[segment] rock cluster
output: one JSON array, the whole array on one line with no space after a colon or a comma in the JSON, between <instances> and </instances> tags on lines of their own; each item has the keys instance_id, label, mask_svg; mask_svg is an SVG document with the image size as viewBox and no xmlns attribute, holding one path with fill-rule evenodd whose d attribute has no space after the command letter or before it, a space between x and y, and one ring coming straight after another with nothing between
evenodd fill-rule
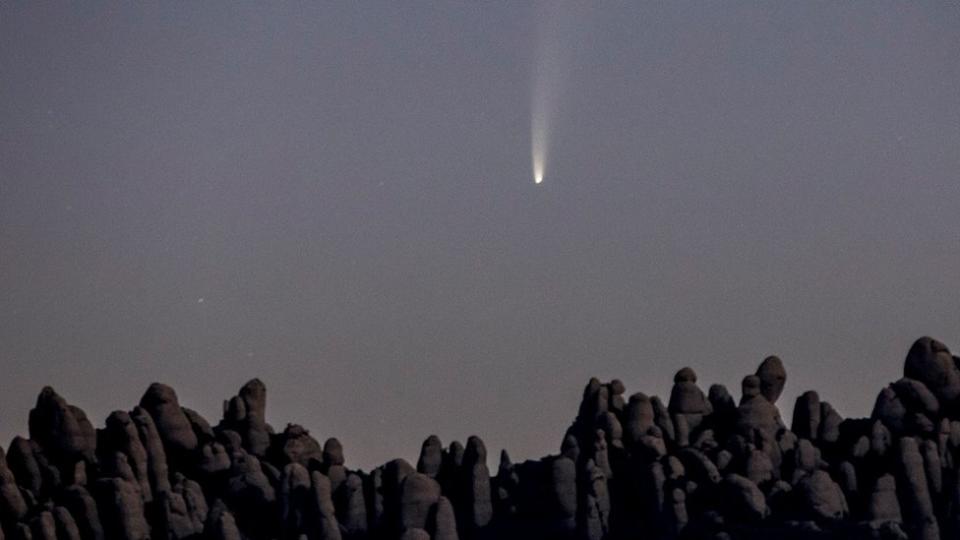
<instances>
[{"instance_id":1,"label":"rock cluster","mask_svg":"<svg viewBox=\"0 0 960 540\"><path fill-rule=\"evenodd\" d=\"M870 419L845 419L814 391L804 392L796 401L790 427L785 424L776 405L788 378L782 361L773 355L743 379L739 402L720 384L703 391L692 368L678 370L667 402L639 392L628 396L622 381L588 381L576 418L562 438L558 454L514 464L504 450L494 473L489 469L486 446L478 436L445 445L433 434L424 441L415 465L398 458L368 472L347 468L343 445L333 437L322 444L297 424L276 432L266 421L266 386L255 378L224 404L224 416L215 427L194 411L181 406L173 388L155 382L134 409L110 413L101 429L95 429L84 413L47 386L29 416L29 438L16 437L0 457L0 540L183 540L364 540L382 539L469 540L537 538L556 540L830 538L930 540L960 537L960 361L939 341L924 337L915 342L907 354L902 378L880 391Z\"/></svg>"}]
</instances>

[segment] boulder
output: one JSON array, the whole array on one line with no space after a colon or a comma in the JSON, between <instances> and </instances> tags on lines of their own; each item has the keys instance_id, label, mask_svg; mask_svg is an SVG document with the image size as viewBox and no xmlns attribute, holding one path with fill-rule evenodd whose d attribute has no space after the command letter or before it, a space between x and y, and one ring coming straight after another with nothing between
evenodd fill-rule
<instances>
[{"instance_id":1,"label":"boulder","mask_svg":"<svg viewBox=\"0 0 960 540\"><path fill-rule=\"evenodd\" d=\"M807 391L797 398L795 403L791 430L795 433L797 437L803 439L816 440L819 435L819 425L821 417L821 409L819 395L814 391Z\"/></svg>"},{"instance_id":2,"label":"boulder","mask_svg":"<svg viewBox=\"0 0 960 540\"><path fill-rule=\"evenodd\" d=\"M907 354L904 366L904 376L922 382L941 402L948 403L953 402L960 394L960 371L949 350L944 344L930 337L922 337L913 344Z\"/></svg>"},{"instance_id":3,"label":"boulder","mask_svg":"<svg viewBox=\"0 0 960 540\"><path fill-rule=\"evenodd\" d=\"M208 421L197 412L185 407L181 408L189 423L194 433L198 440L198 444L205 444L215 440L215 433Z\"/></svg>"},{"instance_id":4,"label":"boulder","mask_svg":"<svg viewBox=\"0 0 960 540\"><path fill-rule=\"evenodd\" d=\"M440 498L441 492L440 486L436 481L425 474L415 472L406 476L402 482L400 500L400 521L401 529L417 528L426 530L431 511Z\"/></svg>"},{"instance_id":5,"label":"boulder","mask_svg":"<svg viewBox=\"0 0 960 540\"><path fill-rule=\"evenodd\" d=\"M685 367L676 373L667 411L673 414L708 414L711 410L711 405L702 391L696 384L697 378L695 373L690 367Z\"/></svg>"},{"instance_id":6,"label":"boulder","mask_svg":"<svg viewBox=\"0 0 960 540\"><path fill-rule=\"evenodd\" d=\"M737 409L735 427L737 433L751 439L759 434L773 440L782 426L777 408L759 393L759 378L755 376L747 376L743 382L743 396Z\"/></svg>"},{"instance_id":7,"label":"boulder","mask_svg":"<svg viewBox=\"0 0 960 540\"><path fill-rule=\"evenodd\" d=\"M901 510L896 490L896 481L894 476L890 474L885 474L877 479L870 495L867 511L868 520L876 522L901 522L902 518Z\"/></svg>"},{"instance_id":8,"label":"boulder","mask_svg":"<svg viewBox=\"0 0 960 540\"><path fill-rule=\"evenodd\" d=\"M7 465L6 457L1 447L0 449L0 523L14 523L21 520L26 516L29 509L26 501L18 486L14 475Z\"/></svg>"},{"instance_id":9,"label":"boulder","mask_svg":"<svg viewBox=\"0 0 960 540\"><path fill-rule=\"evenodd\" d=\"M323 450L317 440L312 437L307 429L297 424L288 424L282 433L273 440L269 453L274 461L283 465L290 463L298 463L308 467L312 463L323 464Z\"/></svg>"},{"instance_id":10,"label":"boulder","mask_svg":"<svg viewBox=\"0 0 960 540\"><path fill-rule=\"evenodd\" d=\"M149 387L140 401L140 406L149 413L154 421L158 433L167 451L179 455L183 455L196 449L198 445L198 439L187 416L180 407L176 393L171 387L160 383L153 383Z\"/></svg>"},{"instance_id":11,"label":"boulder","mask_svg":"<svg viewBox=\"0 0 960 540\"><path fill-rule=\"evenodd\" d=\"M676 434L673 422L667 408L657 396L653 396L649 399L654 412L654 420L656 427L661 431L661 438L671 441L676 440Z\"/></svg>"},{"instance_id":12,"label":"boulder","mask_svg":"<svg viewBox=\"0 0 960 540\"><path fill-rule=\"evenodd\" d=\"M104 531L107 538L121 540L146 540L150 538L151 530L145 516L143 502L137 484L118 478L98 480L96 484L97 504L105 527Z\"/></svg>"},{"instance_id":13,"label":"boulder","mask_svg":"<svg viewBox=\"0 0 960 540\"><path fill-rule=\"evenodd\" d=\"M343 446L337 438L330 438L325 441L323 452L323 459L324 465L328 467L333 466L342 466L345 462Z\"/></svg>"},{"instance_id":14,"label":"boulder","mask_svg":"<svg viewBox=\"0 0 960 540\"><path fill-rule=\"evenodd\" d=\"M933 500L930 493L924 461L917 439L910 437L901 437L898 442L897 466L899 470L898 483L901 489L901 505L908 531L912 537L928 540L939 538L939 529L934 510Z\"/></svg>"},{"instance_id":15,"label":"boulder","mask_svg":"<svg viewBox=\"0 0 960 540\"><path fill-rule=\"evenodd\" d=\"M212 507L205 525L205 537L211 540L241 540L243 539L233 515L220 500L216 502Z\"/></svg>"},{"instance_id":16,"label":"boulder","mask_svg":"<svg viewBox=\"0 0 960 540\"><path fill-rule=\"evenodd\" d=\"M152 416L143 407L137 407L131 412L130 417L137 429L141 443L147 454L147 471L154 496L159 493L170 489L168 464L164 445Z\"/></svg>"},{"instance_id":17,"label":"boulder","mask_svg":"<svg viewBox=\"0 0 960 540\"><path fill-rule=\"evenodd\" d=\"M642 393L637 393L630 396L629 400L625 408L624 416L625 420L623 424L624 439L628 446L637 444L641 437L648 434L649 430L655 425L654 420L654 411L651 403L649 397Z\"/></svg>"},{"instance_id":18,"label":"boulder","mask_svg":"<svg viewBox=\"0 0 960 540\"><path fill-rule=\"evenodd\" d=\"M309 471L302 465L296 462L291 462L284 467L277 496L280 514L280 526L281 538L295 538L307 528L311 509L311 490L312 482Z\"/></svg>"},{"instance_id":19,"label":"boulder","mask_svg":"<svg viewBox=\"0 0 960 540\"><path fill-rule=\"evenodd\" d=\"M723 502L729 509L729 513L739 520L754 521L764 519L770 513L764 495L755 482L745 477L734 474L727 474L723 480Z\"/></svg>"},{"instance_id":20,"label":"boulder","mask_svg":"<svg viewBox=\"0 0 960 540\"><path fill-rule=\"evenodd\" d=\"M450 500L445 497L441 496L437 502L430 530L431 531L433 540L459 540L454 510Z\"/></svg>"},{"instance_id":21,"label":"boulder","mask_svg":"<svg viewBox=\"0 0 960 540\"><path fill-rule=\"evenodd\" d=\"M601 469L590 460L585 466L584 473L588 481L585 485L585 491L578 521L578 525L581 531L580 536L587 540L601 540L608 535L610 529L609 525L610 511L611 507L606 477Z\"/></svg>"},{"instance_id":22,"label":"boulder","mask_svg":"<svg viewBox=\"0 0 960 540\"><path fill-rule=\"evenodd\" d=\"M806 514L812 519L820 521L833 521L843 519L849 511L845 497L839 485L835 483L825 471L817 470L801 479L797 486L798 502Z\"/></svg>"},{"instance_id":23,"label":"boulder","mask_svg":"<svg viewBox=\"0 0 960 540\"><path fill-rule=\"evenodd\" d=\"M266 400L266 386L261 380L255 378L249 381L241 387L237 395L226 402L224 408L224 417L220 425L221 430L228 429L236 432L241 436L243 447L249 454L262 458L270 448L273 430L266 422L265 418Z\"/></svg>"},{"instance_id":24,"label":"boulder","mask_svg":"<svg viewBox=\"0 0 960 540\"><path fill-rule=\"evenodd\" d=\"M417 471L432 478L436 478L440 472L443 456L443 448L440 439L435 435L431 435L423 442L417 465Z\"/></svg>"},{"instance_id":25,"label":"boulder","mask_svg":"<svg viewBox=\"0 0 960 540\"><path fill-rule=\"evenodd\" d=\"M56 533L56 537L60 540L82 540L80 530L74 518L66 507L60 506L56 506L53 511L53 515L55 523Z\"/></svg>"},{"instance_id":26,"label":"boulder","mask_svg":"<svg viewBox=\"0 0 960 540\"><path fill-rule=\"evenodd\" d=\"M43 511L31 521L32 536L36 540L57 540L57 535L56 524L52 513L48 511Z\"/></svg>"},{"instance_id":27,"label":"boulder","mask_svg":"<svg viewBox=\"0 0 960 540\"><path fill-rule=\"evenodd\" d=\"M7 457L7 463L18 484L35 496L41 493L46 479L36 455L41 451L39 445L30 440L18 436L13 439L9 447Z\"/></svg>"},{"instance_id":28,"label":"boulder","mask_svg":"<svg viewBox=\"0 0 960 540\"><path fill-rule=\"evenodd\" d=\"M51 459L61 463L72 463L78 459L90 462L95 462L96 440L96 432L84 412L80 409L67 403L65 399L56 393L51 386L43 387L39 395L35 407L29 412L29 437L38 444Z\"/></svg>"},{"instance_id":29,"label":"boulder","mask_svg":"<svg viewBox=\"0 0 960 540\"><path fill-rule=\"evenodd\" d=\"M312 505L311 511L312 525L310 537L319 540L341 540L342 536L338 522L335 515L330 482L328 478L318 471L314 471L311 475L312 485L311 499Z\"/></svg>"},{"instance_id":30,"label":"boulder","mask_svg":"<svg viewBox=\"0 0 960 540\"><path fill-rule=\"evenodd\" d=\"M346 478L341 489L333 495L336 509L336 516L344 534L348 538L363 538L368 531L366 501L363 486L363 480L358 474L349 473Z\"/></svg>"},{"instance_id":31,"label":"boulder","mask_svg":"<svg viewBox=\"0 0 960 540\"><path fill-rule=\"evenodd\" d=\"M569 533L575 529L578 503L576 466L573 460L565 457L557 457L550 462L550 471L548 491L548 501L547 508L560 533Z\"/></svg>"},{"instance_id":32,"label":"boulder","mask_svg":"<svg viewBox=\"0 0 960 540\"><path fill-rule=\"evenodd\" d=\"M85 488L75 485L65 489L61 496L62 503L73 517L83 540L103 540L107 537L101 521L98 506L95 500Z\"/></svg>"},{"instance_id":33,"label":"boulder","mask_svg":"<svg viewBox=\"0 0 960 540\"><path fill-rule=\"evenodd\" d=\"M934 416L938 414L940 407L937 397L929 390L925 384L917 380L904 377L892 384L891 386L897 397L906 409L922 413L927 415Z\"/></svg>"},{"instance_id":34,"label":"boulder","mask_svg":"<svg viewBox=\"0 0 960 540\"><path fill-rule=\"evenodd\" d=\"M211 442L205 444L201 447L197 469L206 477L223 473L229 470L231 466L231 461L230 456L224 446L218 442Z\"/></svg>"},{"instance_id":35,"label":"boulder","mask_svg":"<svg viewBox=\"0 0 960 540\"><path fill-rule=\"evenodd\" d=\"M781 360L776 356L769 356L762 361L755 375L760 379L760 392L771 404L775 404L782 392L784 388L786 380L786 370Z\"/></svg>"},{"instance_id":36,"label":"boulder","mask_svg":"<svg viewBox=\"0 0 960 540\"><path fill-rule=\"evenodd\" d=\"M485 445L479 437L471 435L468 439L463 459L464 479L462 496L466 507L466 523L461 524L469 528L480 529L485 527L491 522L493 510L489 469L486 463L487 457Z\"/></svg>"},{"instance_id":37,"label":"boulder","mask_svg":"<svg viewBox=\"0 0 960 540\"><path fill-rule=\"evenodd\" d=\"M840 432L840 425L843 419L833 408L828 402L824 401L821 404L819 429L817 438L820 443L835 443L839 440Z\"/></svg>"},{"instance_id":38,"label":"boulder","mask_svg":"<svg viewBox=\"0 0 960 540\"><path fill-rule=\"evenodd\" d=\"M147 451L142 442L136 425L129 414L123 411L114 411L106 418L106 426L101 436L105 443L104 451L121 452L125 457L139 486L145 502L151 502L153 491L151 487L149 468L149 459Z\"/></svg>"}]
</instances>

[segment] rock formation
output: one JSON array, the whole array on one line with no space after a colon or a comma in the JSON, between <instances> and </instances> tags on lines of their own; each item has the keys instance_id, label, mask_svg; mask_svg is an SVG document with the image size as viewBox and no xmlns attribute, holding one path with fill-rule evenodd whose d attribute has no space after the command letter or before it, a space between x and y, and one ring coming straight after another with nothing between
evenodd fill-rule
<instances>
[{"instance_id":1,"label":"rock formation","mask_svg":"<svg viewBox=\"0 0 960 540\"><path fill-rule=\"evenodd\" d=\"M870 418L845 419L814 390L798 396L789 428L776 407L788 378L782 360L771 355L743 379L739 401L716 383L703 392L691 367L678 370L666 406L659 397L638 392L628 396L621 380L587 382L578 411L554 455L515 464L503 450L494 476L490 473L486 444L477 436L445 446L435 434L424 439L415 467L398 458L370 471L350 469L342 442L330 437L321 445L304 427L291 424L277 434L266 422L266 386L254 378L224 404L223 418L214 426L196 412L181 405L172 387L152 383L136 407L112 412L96 430L84 412L48 387L42 389L28 419L29 438L16 437L0 456L0 538L59 540L376 540L380 539L475 540L543 538L549 540L832 538L930 540L960 537L960 361L940 342L924 336L908 350L901 377L880 390Z\"/></svg>"}]
</instances>

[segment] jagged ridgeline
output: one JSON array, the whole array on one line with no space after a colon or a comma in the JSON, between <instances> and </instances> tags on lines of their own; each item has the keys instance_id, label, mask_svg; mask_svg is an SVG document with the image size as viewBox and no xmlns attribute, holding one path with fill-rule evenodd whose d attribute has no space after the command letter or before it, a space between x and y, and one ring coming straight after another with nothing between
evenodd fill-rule
<instances>
[{"instance_id":1,"label":"jagged ridgeline","mask_svg":"<svg viewBox=\"0 0 960 540\"><path fill-rule=\"evenodd\" d=\"M628 397L621 381L587 383L576 419L563 437L559 454L514 465L504 451L495 477L488 470L485 445L478 436L444 446L435 435L424 440L416 467L399 458L369 472L346 468L342 444L332 438L322 445L300 426L290 425L277 434L265 421L266 388L258 379L249 382L225 404L223 418L215 428L194 411L181 406L172 387L153 383L133 410L112 412L101 429L95 429L85 414L48 387L43 389L29 417L29 439L14 438L5 456L0 451L0 523L5 538L46 540L163 539L257 540L466 539L737 539L876 538L929 540L960 537L960 362L938 340L918 339L907 353L902 378L881 391L869 419L844 419L813 390L798 397L789 429L775 406L788 376L780 359L771 356L743 380L739 402L720 384L703 393L692 368L678 370L668 403L639 392Z\"/></svg>"}]
</instances>

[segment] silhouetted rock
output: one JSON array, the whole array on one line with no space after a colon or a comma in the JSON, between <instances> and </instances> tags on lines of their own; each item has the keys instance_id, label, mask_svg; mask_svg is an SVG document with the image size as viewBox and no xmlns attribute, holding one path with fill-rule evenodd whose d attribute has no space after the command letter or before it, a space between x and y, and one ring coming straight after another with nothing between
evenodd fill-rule
<instances>
[{"instance_id":1,"label":"silhouetted rock","mask_svg":"<svg viewBox=\"0 0 960 540\"><path fill-rule=\"evenodd\" d=\"M363 480L358 474L349 473L341 490L335 496L336 516L346 538L361 538L368 532L368 520L366 506L366 501L363 488Z\"/></svg>"},{"instance_id":2,"label":"silhouetted rock","mask_svg":"<svg viewBox=\"0 0 960 540\"><path fill-rule=\"evenodd\" d=\"M426 475L432 478L436 478L440 472L443 458L443 451L442 444L439 438L434 435L430 435L423 443L417 465L417 471Z\"/></svg>"},{"instance_id":3,"label":"silhouetted rock","mask_svg":"<svg viewBox=\"0 0 960 540\"><path fill-rule=\"evenodd\" d=\"M10 524L15 523L25 517L29 509L26 501L21 493L14 475L7 465L6 457L2 449L0 449L0 524Z\"/></svg>"},{"instance_id":4,"label":"silhouetted rock","mask_svg":"<svg viewBox=\"0 0 960 540\"><path fill-rule=\"evenodd\" d=\"M7 455L7 462L18 484L35 496L40 495L45 479L36 455L39 450L39 446L30 440L17 436L11 443Z\"/></svg>"},{"instance_id":5,"label":"silhouetted rock","mask_svg":"<svg viewBox=\"0 0 960 540\"><path fill-rule=\"evenodd\" d=\"M176 453L186 453L195 449L198 444L198 440L186 415L180 407L176 393L171 387L160 383L152 383L140 401L140 406L150 414L154 421L157 431L167 450Z\"/></svg>"},{"instance_id":6,"label":"silhouetted rock","mask_svg":"<svg viewBox=\"0 0 960 540\"><path fill-rule=\"evenodd\" d=\"M56 506L53 511L54 523L55 521L56 538L63 540L82 540L81 534L78 526L75 520L69 511L64 506Z\"/></svg>"},{"instance_id":7,"label":"silhouetted rock","mask_svg":"<svg viewBox=\"0 0 960 540\"><path fill-rule=\"evenodd\" d=\"M430 513L441 495L440 485L434 480L425 474L415 472L406 476L401 484L400 503L400 523L402 529L416 528L426 529Z\"/></svg>"},{"instance_id":8,"label":"silhouetted rock","mask_svg":"<svg viewBox=\"0 0 960 540\"><path fill-rule=\"evenodd\" d=\"M769 512L764 495L755 482L740 475L730 474L723 478L725 503L728 507L732 517L748 521L763 520Z\"/></svg>"},{"instance_id":9,"label":"silhouetted rock","mask_svg":"<svg viewBox=\"0 0 960 540\"><path fill-rule=\"evenodd\" d=\"M960 370L946 346L938 341L929 337L922 337L913 344L908 353L904 366L904 376L922 382L941 400L947 403L951 402L960 396Z\"/></svg>"},{"instance_id":10,"label":"silhouetted rock","mask_svg":"<svg viewBox=\"0 0 960 540\"><path fill-rule=\"evenodd\" d=\"M814 391L807 391L797 398L794 408L792 426L792 431L800 438L814 440L818 437L821 412L819 395Z\"/></svg>"},{"instance_id":11,"label":"silhouetted rock","mask_svg":"<svg viewBox=\"0 0 960 540\"><path fill-rule=\"evenodd\" d=\"M438 499L436 506L430 530L432 533L433 540L459 540L454 510L450 500L443 496Z\"/></svg>"},{"instance_id":12,"label":"silhouetted rock","mask_svg":"<svg viewBox=\"0 0 960 540\"><path fill-rule=\"evenodd\" d=\"M312 528L308 536L320 540L338 540L342 538L338 522L335 515L330 482L328 478L319 472L315 471L311 474L312 486L311 498L312 504Z\"/></svg>"},{"instance_id":13,"label":"silhouetted rock","mask_svg":"<svg viewBox=\"0 0 960 540\"><path fill-rule=\"evenodd\" d=\"M230 456L224 446L217 442L211 442L203 445L200 450L200 457L198 458L197 469L203 476L210 477L229 470L231 466L231 461Z\"/></svg>"},{"instance_id":14,"label":"silhouetted rock","mask_svg":"<svg viewBox=\"0 0 960 540\"><path fill-rule=\"evenodd\" d=\"M211 509L204 529L205 536L211 540L242 540L242 537L233 515L220 500Z\"/></svg>"},{"instance_id":15,"label":"silhouetted rock","mask_svg":"<svg viewBox=\"0 0 960 540\"><path fill-rule=\"evenodd\" d=\"M934 508L928 485L924 463L917 440L910 437L903 437L898 441L899 483L901 490L901 505L908 531L912 536L925 540L931 540L939 537L939 528L934 512Z\"/></svg>"},{"instance_id":16,"label":"silhouetted rock","mask_svg":"<svg viewBox=\"0 0 960 540\"><path fill-rule=\"evenodd\" d=\"M707 414L711 407L702 390L696 385L697 377L694 371L687 366L676 373L674 379L674 385L672 390L668 408L669 412L676 414Z\"/></svg>"},{"instance_id":17,"label":"silhouetted rock","mask_svg":"<svg viewBox=\"0 0 960 540\"><path fill-rule=\"evenodd\" d=\"M106 534L102 526L97 503L87 490L79 486L71 486L65 490L61 497L64 507L68 509L75 521L78 529L83 540L104 540Z\"/></svg>"},{"instance_id":18,"label":"silhouetted rock","mask_svg":"<svg viewBox=\"0 0 960 540\"><path fill-rule=\"evenodd\" d=\"M465 447L462 467L464 472L463 477L463 501L466 506L464 514L466 518L461 525L476 529L483 528L491 522L493 510L490 477L486 462L487 458L486 448L482 440L476 436L470 436Z\"/></svg>"},{"instance_id":19,"label":"silhouetted rock","mask_svg":"<svg viewBox=\"0 0 960 540\"><path fill-rule=\"evenodd\" d=\"M258 379L252 379L244 385L236 396L227 401L224 408L224 416L219 428L232 430L241 436L244 450L257 457L263 457L270 447L272 430L265 420L266 402L266 388L263 382Z\"/></svg>"},{"instance_id":20,"label":"silhouetted rock","mask_svg":"<svg viewBox=\"0 0 960 540\"><path fill-rule=\"evenodd\" d=\"M331 436L322 446L301 426L290 424L277 435L265 421L266 387L254 378L225 404L223 420L214 428L197 412L180 405L172 388L154 383L131 412L113 411L97 433L84 414L49 388L44 388L28 418L30 438L16 437L0 458L0 538L59 540L155 539L188 540L395 540L402 538L465 540L544 538L549 540L694 539L824 538L930 540L960 535L960 368L944 345L924 337L911 346L904 365L904 376L880 391L870 419L845 419L813 390L798 396L788 430L775 404L782 392L787 373L780 359L768 356L754 374L744 377L739 403L719 384L703 394L690 367L676 372L668 406L642 392L629 395L622 380L587 382L575 420L563 434L559 455L514 464L503 449L496 477L491 478L484 441L475 436L444 448L436 435L424 440L415 468L403 459L394 459L368 473L350 469L341 442Z\"/></svg>"},{"instance_id":21,"label":"silhouetted rock","mask_svg":"<svg viewBox=\"0 0 960 540\"><path fill-rule=\"evenodd\" d=\"M770 356L765 358L758 368L756 374L760 381L760 392L771 404L775 404L782 392L786 382L786 370L781 360L776 356Z\"/></svg>"},{"instance_id":22,"label":"silhouetted rock","mask_svg":"<svg viewBox=\"0 0 960 540\"><path fill-rule=\"evenodd\" d=\"M312 462L319 464L323 464L323 450L319 443L310 435L309 431L297 424L288 424L282 433L275 437L272 443L270 454L273 460L279 464L296 463L307 466Z\"/></svg>"},{"instance_id":23,"label":"silhouetted rock","mask_svg":"<svg viewBox=\"0 0 960 540\"><path fill-rule=\"evenodd\" d=\"M241 450L235 453L229 478L226 484L224 494L224 500L236 511L234 515L238 524L243 528L253 528L259 535L262 531L271 529L275 520L276 494L275 490L256 457ZM264 512L272 518L258 517L258 512Z\"/></svg>"},{"instance_id":24,"label":"silhouetted rock","mask_svg":"<svg viewBox=\"0 0 960 540\"><path fill-rule=\"evenodd\" d=\"M902 518L901 510L896 491L896 482L894 476L890 474L885 474L877 479L870 497L867 516L869 520L877 522L901 522Z\"/></svg>"},{"instance_id":25,"label":"silhouetted rock","mask_svg":"<svg viewBox=\"0 0 960 540\"><path fill-rule=\"evenodd\" d=\"M102 436L106 443L106 447L101 451L120 452L124 454L140 488L146 503L152 501L152 493L149 472L147 451L142 443L136 426L128 413L121 411L115 411L108 416Z\"/></svg>"},{"instance_id":26,"label":"silhouetted rock","mask_svg":"<svg viewBox=\"0 0 960 540\"><path fill-rule=\"evenodd\" d=\"M573 533L576 528L577 506L578 508L577 489L576 466L572 459L560 457L551 461L547 493L547 506L548 515L552 517L553 528L560 537Z\"/></svg>"},{"instance_id":27,"label":"silhouetted rock","mask_svg":"<svg viewBox=\"0 0 960 540\"><path fill-rule=\"evenodd\" d=\"M840 434L840 425L843 419L833 408L828 402L824 401L821 404L820 418L818 436L818 440L823 443L834 443L838 441Z\"/></svg>"},{"instance_id":28,"label":"silhouetted rock","mask_svg":"<svg viewBox=\"0 0 960 540\"><path fill-rule=\"evenodd\" d=\"M752 374L744 379L742 385L742 396L740 404L737 409L735 426L736 432L750 439L758 435L773 440L778 430L782 427L778 411L775 406L766 399L760 392L760 378Z\"/></svg>"},{"instance_id":29,"label":"silhouetted rock","mask_svg":"<svg viewBox=\"0 0 960 540\"><path fill-rule=\"evenodd\" d=\"M104 530L107 538L122 540L145 540L150 538L151 532L145 516L143 503L137 484L118 478L99 480L96 485L98 507L105 526Z\"/></svg>"},{"instance_id":30,"label":"silhouetted rock","mask_svg":"<svg viewBox=\"0 0 960 540\"><path fill-rule=\"evenodd\" d=\"M95 461L96 435L93 427L82 410L69 404L49 386L43 388L37 400L35 408L29 412L29 428L30 438L42 447L45 453L53 459L62 462L71 462L81 459L91 462Z\"/></svg>"},{"instance_id":31,"label":"silhouetted rock","mask_svg":"<svg viewBox=\"0 0 960 540\"><path fill-rule=\"evenodd\" d=\"M625 421L623 425L624 437L628 445L634 445L638 443L642 437L649 434L651 429L655 426L655 420L654 411L649 398L641 392L631 395L625 409Z\"/></svg>"},{"instance_id":32,"label":"silhouetted rock","mask_svg":"<svg viewBox=\"0 0 960 540\"><path fill-rule=\"evenodd\" d=\"M165 449L152 416L143 407L135 407L130 416L136 427L142 444L147 454L147 468L151 486L155 495L170 488L168 467Z\"/></svg>"},{"instance_id":33,"label":"silhouetted rock","mask_svg":"<svg viewBox=\"0 0 960 540\"><path fill-rule=\"evenodd\" d=\"M335 438L330 438L324 443L323 454L322 452L324 465L331 466L343 465L345 463L343 447L339 440Z\"/></svg>"},{"instance_id":34,"label":"silhouetted rock","mask_svg":"<svg viewBox=\"0 0 960 540\"><path fill-rule=\"evenodd\" d=\"M282 539L297 538L301 532L305 530L310 510L308 503L310 499L311 483L310 472L302 465L296 462L291 462L284 467L278 492L278 499L280 515L280 534Z\"/></svg>"},{"instance_id":35,"label":"silhouetted rock","mask_svg":"<svg viewBox=\"0 0 960 540\"><path fill-rule=\"evenodd\" d=\"M817 470L799 480L797 487L801 509L811 518L817 520L839 520L845 517L849 511L845 497L839 485L823 470Z\"/></svg>"}]
</instances>

